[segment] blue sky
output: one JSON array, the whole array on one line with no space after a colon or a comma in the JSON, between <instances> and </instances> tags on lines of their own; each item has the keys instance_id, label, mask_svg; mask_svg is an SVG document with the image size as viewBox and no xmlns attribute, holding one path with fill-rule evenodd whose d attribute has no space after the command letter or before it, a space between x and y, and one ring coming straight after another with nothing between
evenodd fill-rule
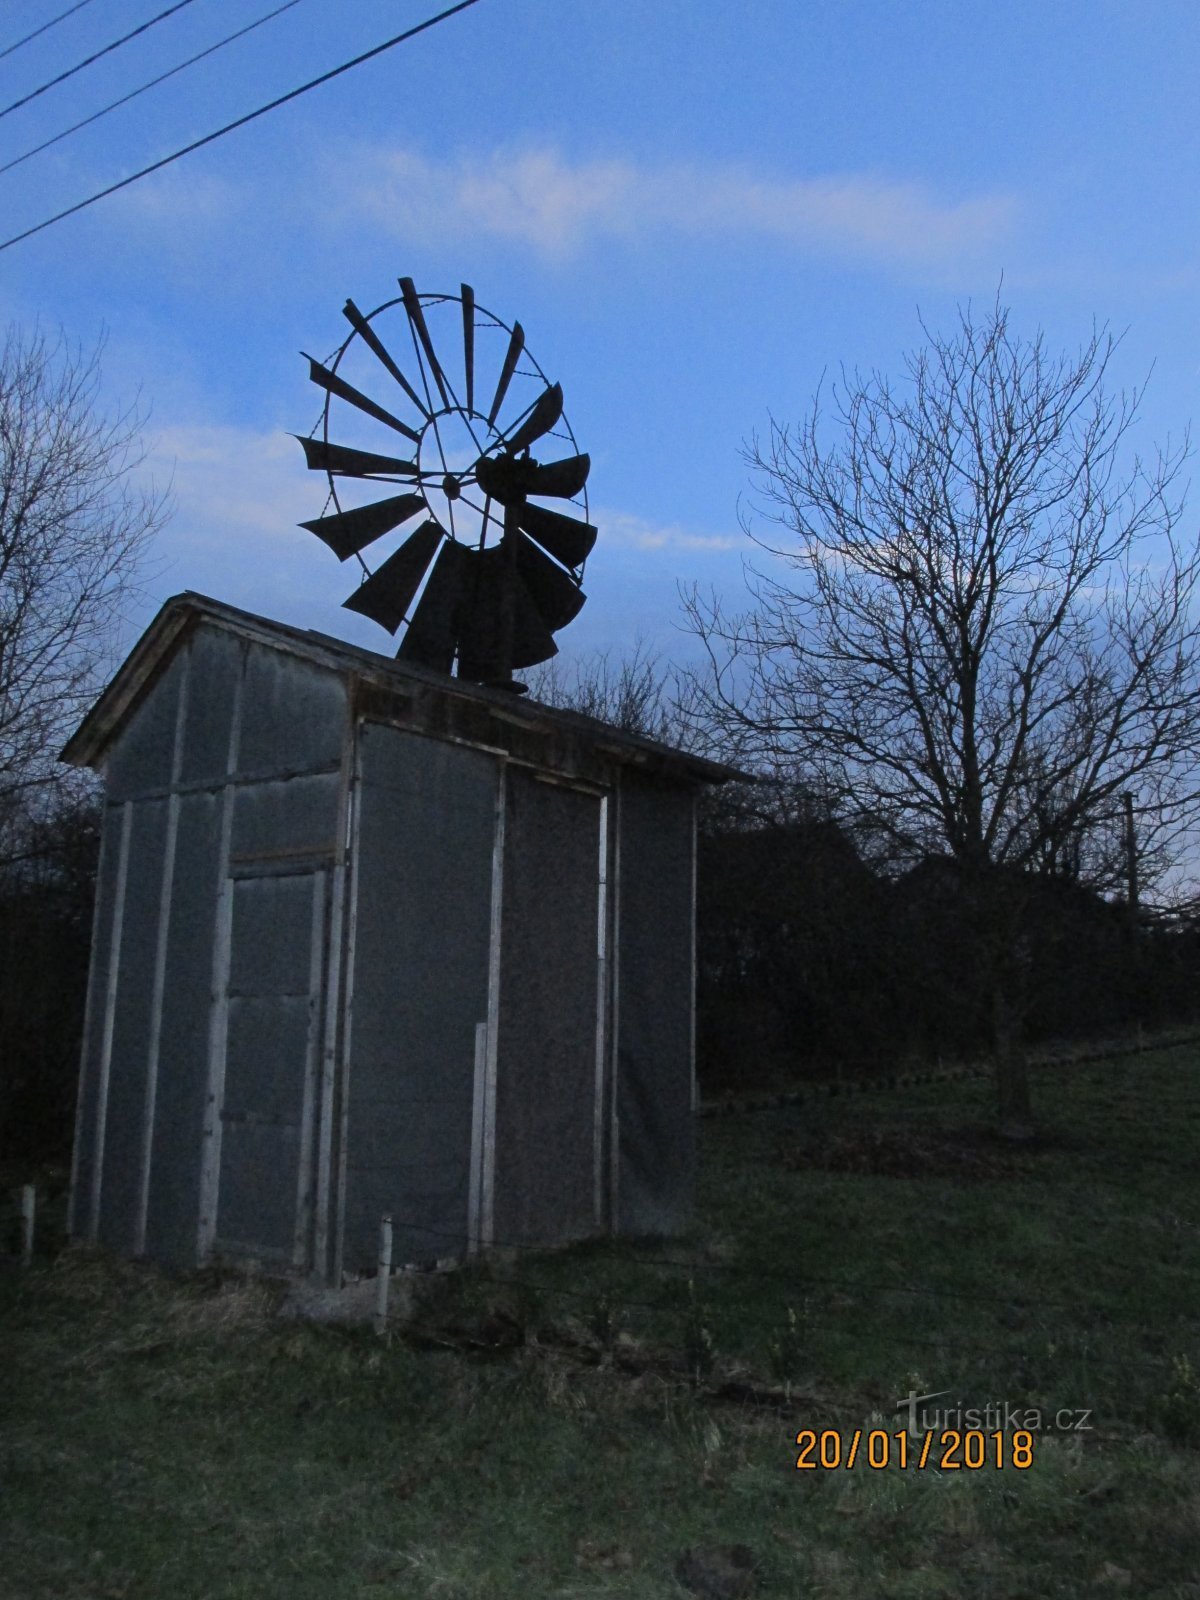
<instances>
[{"instance_id":1,"label":"blue sky","mask_svg":"<svg viewBox=\"0 0 1200 1600\"><path fill-rule=\"evenodd\" d=\"M176 508L138 626L168 594L187 588L389 651L382 631L341 608L351 574L297 522L320 514L324 492L287 433L308 431L319 407L299 349L324 357L343 339L346 296L368 309L393 296L402 273L424 291L454 292L464 279L502 320L521 319L540 367L563 383L569 423L594 462L589 493L600 536L585 574L589 604L559 639L565 653L626 649L638 633L667 657L686 658L675 583L696 580L737 601L746 546L736 512L749 487L740 445L755 430L802 413L822 375L843 364L895 372L926 321L946 328L962 299L992 300L1001 277L1017 328L1073 349L1098 319L1125 334L1113 375L1132 386L1154 369L1138 438L1148 448L1193 419L1200 366L1197 253L1199 16L1193 3L919 1L805 6L794 0L482 0L469 11L156 175L0 254L0 312L8 323L59 325L88 345L106 328L105 380L113 402L141 387L156 478L173 478ZM303 0L273 22L0 178L5 238L413 24L437 9L407 0ZM176 15L0 121L0 164L270 9L273 0L194 0ZM0 102L5 105L165 8L166 0L97 0L0 63ZM0 49L65 8L67 0L2 0Z\"/></svg>"}]
</instances>

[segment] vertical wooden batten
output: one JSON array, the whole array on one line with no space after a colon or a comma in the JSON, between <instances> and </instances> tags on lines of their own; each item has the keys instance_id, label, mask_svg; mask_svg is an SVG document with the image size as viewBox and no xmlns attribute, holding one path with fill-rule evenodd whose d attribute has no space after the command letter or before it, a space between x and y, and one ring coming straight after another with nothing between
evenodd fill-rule
<instances>
[{"instance_id":1,"label":"vertical wooden batten","mask_svg":"<svg viewBox=\"0 0 1200 1600\"><path fill-rule=\"evenodd\" d=\"M92 1243L98 1239L109 1088L116 1007L119 987L120 960L133 814L133 802L127 799L122 806L121 832L116 875L115 895L111 929L103 1027L98 1076L90 1213L88 1223L87 1236Z\"/></svg>"},{"instance_id":2,"label":"vertical wooden batten","mask_svg":"<svg viewBox=\"0 0 1200 1600\"><path fill-rule=\"evenodd\" d=\"M161 878L161 886L152 989L141 1146L141 1167L135 1219L134 1248L136 1256L145 1255L150 1185L168 944L180 807L179 785L181 780L191 667L190 643L185 656L177 706Z\"/></svg>"},{"instance_id":3,"label":"vertical wooden batten","mask_svg":"<svg viewBox=\"0 0 1200 1600\"><path fill-rule=\"evenodd\" d=\"M208 1071L203 1132L196 1259L202 1265L210 1255L216 1230L219 1189L228 1003L228 988L234 895L229 866L236 775L239 758L246 655L243 650L242 669L235 684L224 784L222 788L208 1038Z\"/></svg>"},{"instance_id":4,"label":"vertical wooden batten","mask_svg":"<svg viewBox=\"0 0 1200 1600\"><path fill-rule=\"evenodd\" d=\"M490 1245L494 1237L497 1067L501 1018L501 956L504 868L507 803L507 762L501 757L497 770L497 790L490 895L488 986L488 1007L483 1102L482 1152L480 1194L480 1242L483 1247Z\"/></svg>"},{"instance_id":5,"label":"vertical wooden batten","mask_svg":"<svg viewBox=\"0 0 1200 1600\"><path fill-rule=\"evenodd\" d=\"M67 1227L68 1236L74 1238L80 1231L79 1202L79 1173L82 1143L82 1125L86 1086L88 1078L88 1054L99 985L99 968L95 958L101 921L101 902L100 887L104 880L107 851L103 812L101 818L99 855L96 876L96 885L92 917L91 950L82 1031L68 1202Z\"/></svg>"}]
</instances>

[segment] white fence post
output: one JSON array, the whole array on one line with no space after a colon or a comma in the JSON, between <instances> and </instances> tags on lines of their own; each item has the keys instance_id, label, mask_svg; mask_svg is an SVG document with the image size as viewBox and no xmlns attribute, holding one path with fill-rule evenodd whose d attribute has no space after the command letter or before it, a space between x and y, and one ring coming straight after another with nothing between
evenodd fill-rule
<instances>
[{"instance_id":1,"label":"white fence post","mask_svg":"<svg viewBox=\"0 0 1200 1600\"><path fill-rule=\"evenodd\" d=\"M392 1218L388 1213L381 1216L376 1287L376 1303L374 1326L376 1334L382 1335L386 1329L392 1257Z\"/></svg>"},{"instance_id":2,"label":"white fence post","mask_svg":"<svg viewBox=\"0 0 1200 1600\"><path fill-rule=\"evenodd\" d=\"M35 1187L29 1183L21 1187L20 1204L21 1226L21 1246L20 1261L23 1268L32 1264L35 1220L36 1194Z\"/></svg>"}]
</instances>

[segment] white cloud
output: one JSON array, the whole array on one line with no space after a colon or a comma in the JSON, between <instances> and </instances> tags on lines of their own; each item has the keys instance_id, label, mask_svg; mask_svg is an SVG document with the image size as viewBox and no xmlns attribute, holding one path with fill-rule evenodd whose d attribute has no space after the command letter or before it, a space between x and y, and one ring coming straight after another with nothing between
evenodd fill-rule
<instances>
[{"instance_id":1,"label":"white cloud","mask_svg":"<svg viewBox=\"0 0 1200 1600\"><path fill-rule=\"evenodd\" d=\"M797 246L933 264L992 248L1010 232L1016 216L1015 200L1000 193L946 201L925 184L854 173L816 177L778 177L747 166L683 164L649 167L622 160L569 161L553 148L530 148L438 161L412 150L366 146L336 156L343 213L398 234L418 233L442 241L480 234L522 242L549 257L566 257L605 237L637 237L664 231L696 236L753 235L777 238ZM348 189L346 171L356 173Z\"/></svg>"},{"instance_id":2,"label":"white cloud","mask_svg":"<svg viewBox=\"0 0 1200 1600\"><path fill-rule=\"evenodd\" d=\"M222 542L239 535L273 538L290 533L298 517L318 514L304 494L306 473L299 445L283 430L264 432L225 425L174 425L158 432L147 465L159 482L171 478L178 522L186 524L190 535Z\"/></svg>"},{"instance_id":3,"label":"white cloud","mask_svg":"<svg viewBox=\"0 0 1200 1600\"><path fill-rule=\"evenodd\" d=\"M188 167L174 167L132 184L100 203L108 210L111 221L124 230L143 230L178 250L194 247L197 239L215 234L225 234L244 226L247 212L255 212L254 197L243 181Z\"/></svg>"},{"instance_id":4,"label":"white cloud","mask_svg":"<svg viewBox=\"0 0 1200 1600\"><path fill-rule=\"evenodd\" d=\"M266 431L229 425L179 422L160 429L144 471L162 486L170 479L175 512L156 549L164 567L155 590L156 602L181 589L195 589L288 621L303 613L307 622L374 647L380 644L376 629L341 612L340 603L357 578L357 566L341 569L320 541L298 529L297 523L321 514L325 484L321 474L308 474L299 445L283 430ZM745 546L740 534L708 533L680 523L658 523L611 506L592 507L592 519L601 531L590 584L625 583L629 564L642 557L642 580L652 585L662 564L644 560L657 552L719 555Z\"/></svg>"},{"instance_id":5,"label":"white cloud","mask_svg":"<svg viewBox=\"0 0 1200 1600\"><path fill-rule=\"evenodd\" d=\"M194 536L224 543L233 538L292 538L297 520L319 515L324 478L307 472L302 453L292 437L284 430L262 431L228 425L180 424L159 431L146 466L160 484L170 478L178 519ZM607 544L634 549L730 550L743 547L740 535L701 533L678 523L660 524L610 506L592 509L592 517Z\"/></svg>"},{"instance_id":6,"label":"white cloud","mask_svg":"<svg viewBox=\"0 0 1200 1600\"><path fill-rule=\"evenodd\" d=\"M600 530L600 537L606 545L644 550L681 549L700 551L722 551L744 548L745 538L732 535L718 535L698 533L678 524L655 524L633 514L609 508L599 508L592 511L591 518Z\"/></svg>"}]
</instances>

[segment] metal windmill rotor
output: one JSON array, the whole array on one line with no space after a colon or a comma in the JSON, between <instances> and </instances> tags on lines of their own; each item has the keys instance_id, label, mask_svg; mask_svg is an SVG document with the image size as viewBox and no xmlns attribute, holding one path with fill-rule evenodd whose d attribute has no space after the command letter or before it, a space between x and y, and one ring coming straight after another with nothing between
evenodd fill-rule
<instances>
[{"instance_id":1,"label":"metal windmill rotor","mask_svg":"<svg viewBox=\"0 0 1200 1600\"><path fill-rule=\"evenodd\" d=\"M394 633L407 624L397 656L467 679L523 692L511 672L547 660L558 651L553 637L583 606L582 575L598 531L589 521L585 487L590 467L564 416L561 386L550 383L528 351L519 321L509 326L477 304L469 284L458 295L418 294L411 279L401 278L401 294L365 316L351 299L342 309L352 331L326 365L309 356L311 380L325 392L321 417L311 437L299 437L309 468L326 473L329 490L326 513L300 525L318 535L342 561L357 557L365 578L344 604ZM373 571L361 552L423 514L421 522ZM370 499L388 485L404 491Z\"/></svg>"}]
</instances>

